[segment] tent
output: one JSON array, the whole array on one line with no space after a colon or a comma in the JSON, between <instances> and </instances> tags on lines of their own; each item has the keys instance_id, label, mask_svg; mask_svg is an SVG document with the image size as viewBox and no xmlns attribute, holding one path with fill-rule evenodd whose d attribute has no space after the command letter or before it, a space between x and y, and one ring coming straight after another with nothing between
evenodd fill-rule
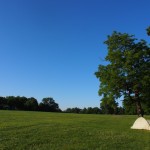
<instances>
[{"instance_id":1,"label":"tent","mask_svg":"<svg viewBox=\"0 0 150 150\"><path fill-rule=\"evenodd\" d=\"M132 127L130 128L133 129L141 129L150 130L150 120L146 120L145 118L141 117L139 117L134 123Z\"/></svg>"}]
</instances>

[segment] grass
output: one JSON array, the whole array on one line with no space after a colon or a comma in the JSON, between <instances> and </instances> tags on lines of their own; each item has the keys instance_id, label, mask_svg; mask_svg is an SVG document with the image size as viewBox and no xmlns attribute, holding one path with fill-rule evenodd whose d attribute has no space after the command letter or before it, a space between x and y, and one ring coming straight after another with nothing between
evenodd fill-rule
<instances>
[{"instance_id":1,"label":"grass","mask_svg":"<svg viewBox=\"0 0 150 150\"><path fill-rule=\"evenodd\" d=\"M104 115L98 115L76 114L50 113L40 112L11 111L4 111L0 110L0 150L108 150L124 150L128 150L132 149L139 150L150 150L150 131L142 130L131 130L130 128L134 122L137 116L126 116ZM150 116L146 116L147 119L150 119Z\"/></svg>"}]
</instances>

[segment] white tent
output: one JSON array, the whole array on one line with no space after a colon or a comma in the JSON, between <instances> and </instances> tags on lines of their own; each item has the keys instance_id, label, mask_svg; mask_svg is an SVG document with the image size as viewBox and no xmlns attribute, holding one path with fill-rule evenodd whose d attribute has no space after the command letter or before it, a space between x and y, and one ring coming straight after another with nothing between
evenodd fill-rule
<instances>
[{"instance_id":1,"label":"white tent","mask_svg":"<svg viewBox=\"0 0 150 150\"><path fill-rule=\"evenodd\" d=\"M133 129L141 129L150 130L150 120L146 120L145 118L141 117L139 117L134 123L132 127L130 128Z\"/></svg>"}]
</instances>

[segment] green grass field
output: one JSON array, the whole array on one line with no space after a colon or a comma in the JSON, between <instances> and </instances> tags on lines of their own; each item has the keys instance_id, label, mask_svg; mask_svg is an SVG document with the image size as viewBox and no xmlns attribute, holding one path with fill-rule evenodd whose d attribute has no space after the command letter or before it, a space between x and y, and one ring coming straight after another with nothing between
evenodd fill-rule
<instances>
[{"instance_id":1,"label":"green grass field","mask_svg":"<svg viewBox=\"0 0 150 150\"><path fill-rule=\"evenodd\" d=\"M0 150L62 150L104 150L106 149L111 150L115 149L120 150L150 150L150 131L142 130L131 130L130 128L137 117L138 116L127 116L105 115L98 115L76 114L50 113L40 112L11 111L0 111ZM150 116L146 116L147 119L150 119Z\"/></svg>"}]
</instances>

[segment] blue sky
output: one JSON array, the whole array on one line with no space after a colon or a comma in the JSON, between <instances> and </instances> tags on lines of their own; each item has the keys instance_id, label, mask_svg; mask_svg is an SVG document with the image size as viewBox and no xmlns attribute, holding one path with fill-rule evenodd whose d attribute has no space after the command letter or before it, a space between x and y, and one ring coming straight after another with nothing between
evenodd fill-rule
<instances>
[{"instance_id":1,"label":"blue sky","mask_svg":"<svg viewBox=\"0 0 150 150\"><path fill-rule=\"evenodd\" d=\"M65 109L69 107L99 107L100 99L98 95L99 82L94 75L94 73L97 69L98 65L106 63L103 60L107 53L107 47L102 43L106 40L107 35L111 34L114 30L131 34L135 34L136 37L140 39L142 38L148 40L145 30L150 24L150 0L12 0L0 0L0 81L0 96L10 96L8 95L19 96L34 97L40 102L45 97L53 97L54 99L59 105L61 109Z\"/></svg>"}]
</instances>

